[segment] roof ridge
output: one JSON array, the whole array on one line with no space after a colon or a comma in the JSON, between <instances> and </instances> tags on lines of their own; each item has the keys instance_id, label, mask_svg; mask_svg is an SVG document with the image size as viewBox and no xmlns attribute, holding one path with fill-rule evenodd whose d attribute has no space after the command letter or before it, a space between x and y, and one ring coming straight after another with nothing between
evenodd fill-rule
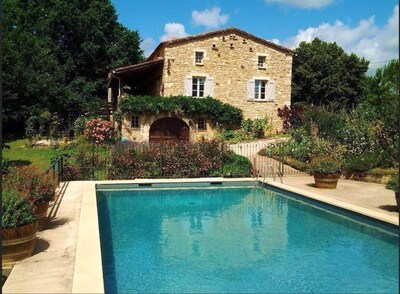
<instances>
[{"instance_id":1,"label":"roof ridge","mask_svg":"<svg viewBox=\"0 0 400 294\"><path fill-rule=\"evenodd\" d=\"M173 39L167 40L160 43L147 59L148 60L152 59L157 51L164 46L181 42L189 41L193 39L201 38L218 34L225 32L231 31L235 31L248 37L268 45L274 47L278 50L286 52L290 54L294 54L294 51L286 47L276 44L273 42L256 36L252 34L238 28L234 27L229 27L220 29L189 36Z\"/></svg>"}]
</instances>

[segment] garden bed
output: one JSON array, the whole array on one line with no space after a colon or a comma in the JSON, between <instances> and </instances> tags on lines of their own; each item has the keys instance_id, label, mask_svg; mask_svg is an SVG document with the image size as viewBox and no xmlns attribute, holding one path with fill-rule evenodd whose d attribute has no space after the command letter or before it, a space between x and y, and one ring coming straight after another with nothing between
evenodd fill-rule
<instances>
[{"instance_id":1,"label":"garden bed","mask_svg":"<svg viewBox=\"0 0 400 294\"><path fill-rule=\"evenodd\" d=\"M341 177L345 179L359 181L382 184L386 184L388 181L391 175L395 175L398 170L397 168L375 168L368 171L361 172L359 171L343 171ZM289 156L282 156L272 155L270 157L276 160L282 160L283 163L297 170L307 173L309 173L309 165L306 163L295 159ZM258 155L262 156L266 156L265 153L265 147L258 152Z\"/></svg>"},{"instance_id":2,"label":"garden bed","mask_svg":"<svg viewBox=\"0 0 400 294\"><path fill-rule=\"evenodd\" d=\"M399 170L395 168L382 169L380 168L376 168L369 171L364 172L346 171L342 172L342 177L346 179L373 183L386 184L388 181L391 175L394 175Z\"/></svg>"}]
</instances>

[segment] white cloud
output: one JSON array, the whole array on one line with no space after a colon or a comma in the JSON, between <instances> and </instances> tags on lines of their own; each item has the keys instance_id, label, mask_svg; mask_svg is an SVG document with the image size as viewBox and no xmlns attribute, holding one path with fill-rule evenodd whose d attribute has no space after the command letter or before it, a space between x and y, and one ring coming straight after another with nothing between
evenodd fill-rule
<instances>
[{"instance_id":1,"label":"white cloud","mask_svg":"<svg viewBox=\"0 0 400 294\"><path fill-rule=\"evenodd\" d=\"M161 38L160 37L161 41L165 41L170 40L174 38L179 38L188 36L188 35L185 31L185 26L179 23L166 23L164 27L164 34Z\"/></svg>"},{"instance_id":2,"label":"white cloud","mask_svg":"<svg viewBox=\"0 0 400 294\"><path fill-rule=\"evenodd\" d=\"M287 5L301 8L305 9L322 8L322 7L330 5L334 0L264 0L268 3L275 3Z\"/></svg>"},{"instance_id":3,"label":"white cloud","mask_svg":"<svg viewBox=\"0 0 400 294\"><path fill-rule=\"evenodd\" d=\"M198 11L196 10L192 11L192 19L195 24L204 26L207 28L216 28L224 24L228 21L230 15L226 14L219 14L221 13L221 9L217 7L215 7L210 10L206 9L202 11Z\"/></svg>"},{"instance_id":4,"label":"white cloud","mask_svg":"<svg viewBox=\"0 0 400 294\"><path fill-rule=\"evenodd\" d=\"M369 73L373 73L378 68L385 64L376 62L389 60L394 58L398 58L399 40L399 7L397 4L394 8L393 14L388 20L386 25L382 27L376 25L374 15L368 19L360 21L357 26L351 27L338 20L334 24L324 23L317 27L310 27L304 30L299 30L297 35L289 38L283 44L290 48L294 48L298 46L301 41L311 42L316 37L328 42L335 42L347 52L352 52L371 61Z\"/></svg>"},{"instance_id":5,"label":"white cloud","mask_svg":"<svg viewBox=\"0 0 400 294\"><path fill-rule=\"evenodd\" d=\"M152 38L146 38L141 42L140 47L144 52L145 57L148 57L154 50L156 46L156 43L154 39Z\"/></svg>"},{"instance_id":6,"label":"white cloud","mask_svg":"<svg viewBox=\"0 0 400 294\"><path fill-rule=\"evenodd\" d=\"M280 40L275 38L270 41L276 44L279 45L280 45Z\"/></svg>"}]
</instances>

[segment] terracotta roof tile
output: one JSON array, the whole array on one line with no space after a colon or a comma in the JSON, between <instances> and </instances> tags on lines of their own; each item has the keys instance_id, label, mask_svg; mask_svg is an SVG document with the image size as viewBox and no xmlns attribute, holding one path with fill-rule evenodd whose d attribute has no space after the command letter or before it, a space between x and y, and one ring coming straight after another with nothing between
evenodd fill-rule
<instances>
[{"instance_id":1,"label":"terracotta roof tile","mask_svg":"<svg viewBox=\"0 0 400 294\"><path fill-rule=\"evenodd\" d=\"M128 71L137 69L144 68L164 62L164 58L159 58L159 59L151 61L147 61L136 64L117 68L113 70L113 72L118 74L119 73L127 72Z\"/></svg>"}]
</instances>

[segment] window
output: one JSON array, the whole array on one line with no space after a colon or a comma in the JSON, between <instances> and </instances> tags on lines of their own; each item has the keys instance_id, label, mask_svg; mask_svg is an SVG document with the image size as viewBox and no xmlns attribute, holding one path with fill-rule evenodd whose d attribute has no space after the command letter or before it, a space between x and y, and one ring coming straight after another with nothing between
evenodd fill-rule
<instances>
[{"instance_id":1,"label":"window","mask_svg":"<svg viewBox=\"0 0 400 294\"><path fill-rule=\"evenodd\" d=\"M206 122L205 118L199 118L198 121L198 130L206 130Z\"/></svg>"},{"instance_id":2,"label":"window","mask_svg":"<svg viewBox=\"0 0 400 294\"><path fill-rule=\"evenodd\" d=\"M266 66L265 61L266 63L266 56L258 56L258 68L265 68Z\"/></svg>"},{"instance_id":3,"label":"window","mask_svg":"<svg viewBox=\"0 0 400 294\"><path fill-rule=\"evenodd\" d=\"M248 81L247 84L247 99L251 101L251 100L260 101L274 101L275 99L275 84L276 84L274 80L268 80L267 76L266 78L265 78L260 77Z\"/></svg>"},{"instance_id":4,"label":"window","mask_svg":"<svg viewBox=\"0 0 400 294\"><path fill-rule=\"evenodd\" d=\"M255 96L254 94L254 99L259 99L264 100L266 97L266 87L267 81L265 80L255 80L255 86L254 90Z\"/></svg>"},{"instance_id":5,"label":"window","mask_svg":"<svg viewBox=\"0 0 400 294\"><path fill-rule=\"evenodd\" d=\"M132 115L131 118L131 128L139 128L139 117L135 115Z\"/></svg>"},{"instance_id":6,"label":"window","mask_svg":"<svg viewBox=\"0 0 400 294\"><path fill-rule=\"evenodd\" d=\"M203 77L193 77L192 80L192 97L204 97L204 92L205 78Z\"/></svg>"},{"instance_id":7,"label":"window","mask_svg":"<svg viewBox=\"0 0 400 294\"><path fill-rule=\"evenodd\" d=\"M197 65L201 65L203 64L204 52L202 52L196 51L195 54L195 64Z\"/></svg>"},{"instance_id":8,"label":"window","mask_svg":"<svg viewBox=\"0 0 400 294\"><path fill-rule=\"evenodd\" d=\"M213 97L214 91L214 80L212 77L208 76L207 77L200 73L201 74L191 76L191 75L186 76L184 80L184 87L183 92L185 96L196 97L200 97L200 98L209 96Z\"/></svg>"}]
</instances>

